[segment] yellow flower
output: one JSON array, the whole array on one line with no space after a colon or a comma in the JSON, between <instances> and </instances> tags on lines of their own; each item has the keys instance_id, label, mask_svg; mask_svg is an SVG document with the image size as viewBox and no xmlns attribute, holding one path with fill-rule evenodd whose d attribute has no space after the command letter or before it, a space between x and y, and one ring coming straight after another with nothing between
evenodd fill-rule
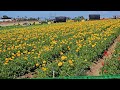
<instances>
[{"instance_id":1,"label":"yellow flower","mask_svg":"<svg viewBox=\"0 0 120 90\"><path fill-rule=\"evenodd\" d=\"M64 60L68 58L65 56L61 56L61 60Z\"/></svg>"},{"instance_id":2,"label":"yellow flower","mask_svg":"<svg viewBox=\"0 0 120 90\"><path fill-rule=\"evenodd\" d=\"M40 68L44 71L46 71L48 69L44 67Z\"/></svg>"},{"instance_id":3,"label":"yellow flower","mask_svg":"<svg viewBox=\"0 0 120 90\"><path fill-rule=\"evenodd\" d=\"M14 55L14 57L18 55L14 54L13 57Z\"/></svg>"},{"instance_id":4,"label":"yellow flower","mask_svg":"<svg viewBox=\"0 0 120 90\"><path fill-rule=\"evenodd\" d=\"M93 44L92 47L95 47L96 45L97 44Z\"/></svg>"},{"instance_id":5,"label":"yellow flower","mask_svg":"<svg viewBox=\"0 0 120 90\"><path fill-rule=\"evenodd\" d=\"M45 51L49 51L50 50L49 46L45 46L43 47Z\"/></svg>"},{"instance_id":6,"label":"yellow flower","mask_svg":"<svg viewBox=\"0 0 120 90\"><path fill-rule=\"evenodd\" d=\"M34 65L37 67L40 65L37 63Z\"/></svg>"},{"instance_id":7,"label":"yellow flower","mask_svg":"<svg viewBox=\"0 0 120 90\"><path fill-rule=\"evenodd\" d=\"M80 50L76 49L76 53L77 52Z\"/></svg>"},{"instance_id":8,"label":"yellow flower","mask_svg":"<svg viewBox=\"0 0 120 90\"><path fill-rule=\"evenodd\" d=\"M72 60L68 60L69 64L73 64L73 61Z\"/></svg>"},{"instance_id":9,"label":"yellow flower","mask_svg":"<svg viewBox=\"0 0 120 90\"><path fill-rule=\"evenodd\" d=\"M3 52L6 52L6 50L3 50Z\"/></svg>"},{"instance_id":10,"label":"yellow flower","mask_svg":"<svg viewBox=\"0 0 120 90\"><path fill-rule=\"evenodd\" d=\"M37 46L32 47L35 49L36 47Z\"/></svg>"},{"instance_id":11,"label":"yellow flower","mask_svg":"<svg viewBox=\"0 0 120 90\"><path fill-rule=\"evenodd\" d=\"M9 58L6 58L5 61L9 60Z\"/></svg>"},{"instance_id":12,"label":"yellow flower","mask_svg":"<svg viewBox=\"0 0 120 90\"><path fill-rule=\"evenodd\" d=\"M32 49L32 53L33 52L36 50Z\"/></svg>"},{"instance_id":13,"label":"yellow flower","mask_svg":"<svg viewBox=\"0 0 120 90\"><path fill-rule=\"evenodd\" d=\"M63 55L63 52L60 52L60 55Z\"/></svg>"},{"instance_id":14,"label":"yellow flower","mask_svg":"<svg viewBox=\"0 0 120 90\"><path fill-rule=\"evenodd\" d=\"M46 61L44 59L43 64L46 64Z\"/></svg>"},{"instance_id":15,"label":"yellow flower","mask_svg":"<svg viewBox=\"0 0 120 90\"><path fill-rule=\"evenodd\" d=\"M30 52L33 54L34 54L34 52Z\"/></svg>"},{"instance_id":16,"label":"yellow flower","mask_svg":"<svg viewBox=\"0 0 120 90\"><path fill-rule=\"evenodd\" d=\"M74 66L73 62L72 64L71 62L70 66Z\"/></svg>"},{"instance_id":17,"label":"yellow flower","mask_svg":"<svg viewBox=\"0 0 120 90\"><path fill-rule=\"evenodd\" d=\"M20 51L17 52L20 53Z\"/></svg>"},{"instance_id":18,"label":"yellow flower","mask_svg":"<svg viewBox=\"0 0 120 90\"><path fill-rule=\"evenodd\" d=\"M23 58L26 60L29 58L25 57Z\"/></svg>"},{"instance_id":19,"label":"yellow flower","mask_svg":"<svg viewBox=\"0 0 120 90\"><path fill-rule=\"evenodd\" d=\"M69 45L68 47L67 47L69 51L70 49Z\"/></svg>"},{"instance_id":20,"label":"yellow flower","mask_svg":"<svg viewBox=\"0 0 120 90\"><path fill-rule=\"evenodd\" d=\"M37 57L34 57L35 60Z\"/></svg>"},{"instance_id":21,"label":"yellow flower","mask_svg":"<svg viewBox=\"0 0 120 90\"><path fill-rule=\"evenodd\" d=\"M17 53L18 58L21 54L19 53Z\"/></svg>"},{"instance_id":22,"label":"yellow flower","mask_svg":"<svg viewBox=\"0 0 120 90\"><path fill-rule=\"evenodd\" d=\"M46 64L42 64L42 65L44 68Z\"/></svg>"},{"instance_id":23,"label":"yellow flower","mask_svg":"<svg viewBox=\"0 0 120 90\"><path fill-rule=\"evenodd\" d=\"M22 53L25 53L25 55L28 51L27 50Z\"/></svg>"},{"instance_id":24,"label":"yellow flower","mask_svg":"<svg viewBox=\"0 0 120 90\"><path fill-rule=\"evenodd\" d=\"M30 54L30 52L27 53Z\"/></svg>"},{"instance_id":25,"label":"yellow flower","mask_svg":"<svg viewBox=\"0 0 120 90\"><path fill-rule=\"evenodd\" d=\"M104 38L105 41L107 38Z\"/></svg>"},{"instance_id":26,"label":"yellow flower","mask_svg":"<svg viewBox=\"0 0 120 90\"><path fill-rule=\"evenodd\" d=\"M86 62L87 60L88 59L83 60Z\"/></svg>"},{"instance_id":27,"label":"yellow flower","mask_svg":"<svg viewBox=\"0 0 120 90\"><path fill-rule=\"evenodd\" d=\"M61 63L60 61L58 64L59 67L63 65L62 61Z\"/></svg>"},{"instance_id":28,"label":"yellow flower","mask_svg":"<svg viewBox=\"0 0 120 90\"><path fill-rule=\"evenodd\" d=\"M9 60L14 60L11 58L9 58Z\"/></svg>"},{"instance_id":29,"label":"yellow flower","mask_svg":"<svg viewBox=\"0 0 120 90\"><path fill-rule=\"evenodd\" d=\"M57 41L53 40L55 41L52 41L52 44L57 44Z\"/></svg>"},{"instance_id":30,"label":"yellow flower","mask_svg":"<svg viewBox=\"0 0 120 90\"><path fill-rule=\"evenodd\" d=\"M5 62L4 65L7 65L9 63Z\"/></svg>"},{"instance_id":31,"label":"yellow flower","mask_svg":"<svg viewBox=\"0 0 120 90\"><path fill-rule=\"evenodd\" d=\"M9 61L9 59L4 62L8 63Z\"/></svg>"},{"instance_id":32,"label":"yellow flower","mask_svg":"<svg viewBox=\"0 0 120 90\"><path fill-rule=\"evenodd\" d=\"M10 50L9 46L7 49L8 50Z\"/></svg>"}]
</instances>

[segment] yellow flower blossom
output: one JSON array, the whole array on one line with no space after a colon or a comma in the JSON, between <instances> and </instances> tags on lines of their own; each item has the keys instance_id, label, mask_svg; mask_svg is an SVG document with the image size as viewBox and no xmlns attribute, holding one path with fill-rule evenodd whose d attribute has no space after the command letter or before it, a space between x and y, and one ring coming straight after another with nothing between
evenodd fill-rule
<instances>
[{"instance_id":1,"label":"yellow flower blossom","mask_svg":"<svg viewBox=\"0 0 120 90\"><path fill-rule=\"evenodd\" d=\"M47 66L45 65L47 64L42 64L43 67Z\"/></svg>"},{"instance_id":2,"label":"yellow flower blossom","mask_svg":"<svg viewBox=\"0 0 120 90\"><path fill-rule=\"evenodd\" d=\"M7 65L9 63L5 62L4 65Z\"/></svg>"},{"instance_id":3,"label":"yellow flower blossom","mask_svg":"<svg viewBox=\"0 0 120 90\"><path fill-rule=\"evenodd\" d=\"M28 52L29 55L31 52Z\"/></svg>"},{"instance_id":4,"label":"yellow flower blossom","mask_svg":"<svg viewBox=\"0 0 120 90\"><path fill-rule=\"evenodd\" d=\"M17 53L18 58L21 54L19 53Z\"/></svg>"},{"instance_id":5,"label":"yellow flower blossom","mask_svg":"<svg viewBox=\"0 0 120 90\"><path fill-rule=\"evenodd\" d=\"M97 44L93 44L92 47L95 47L96 45Z\"/></svg>"},{"instance_id":6,"label":"yellow flower blossom","mask_svg":"<svg viewBox=\"0 0 120 90\"><path fill-rule=\"evenodd\" d=\"M48 63L44 60L43 63L44 64Z\"/></svg>"},{"instance_id":7,"label":"yellow flower blossom","mask_svg":"<svg viewBox=\"0 0 120 90\"><path fill-rule=\"evenodd\" d=\"M59 62L58 65L59 67L63 65L63 62Z\"/></svg>"},{"instance_id":8,"label":"yellow flower blossom","mask_svg":"<svg viewBox=\"0 0 120 90\"><path fill-rule=\"evenodd\" d=\"M29 58L25 57L23 58L26 60Z\"/></svg>"},{"instance_id":9,"label":"yellow flower blossom","mask_svg":"<svg viewBox=\"0 0 120 90\"><path fill-rule=\"evenodd\" d=\"M72 60L68 60L69 64L73 64L73 61Z\"/></svg>"},{"instance_id":10,"label":"yellow flower blossom","mask_svg":"<svg viewBox=\"0 0 120 90\"><path fill-rule=\"evenodd\" d=\"M61 60L64 60L68 58L65 56L61 56Z\"/></svg>"},{"instance_id":11,"label":"yellow flower blossom","mask_svg":"<svg viewBox=\"0 0 120 90\"><path fill-rule=\"evenodd\" d=\"M36 63L35 66L38 67L39 65L39 63Z\"/></svg>"},{"instance_id":12,"label":"yellow flower blossom","mask_svg":"<svg viewBox=\"0 0 120 90\"><path fill-rule=\"evenodd\" d=\"M63 55L63 52L60 52L60 55Z\"/></svg>"},{"instance_id":13,"label":"yellow flower blossom","mask_svg":"<svg viewBox=\"0 0 120 90\"><path fill-rule=\"evenodd\" d=\"M88 59L83 60L86 62L87 60Z\"/></svg>"},{"instance_id":14,"label":"yellow flower blossom","mask_svg":"<svg viewBox=\"0 0 120 90\"><path fill-rule=\"evenodd\" d=\"M46 71L48 69L44 67L40 68L44 71Z\"/></svg>"}]
</instances>

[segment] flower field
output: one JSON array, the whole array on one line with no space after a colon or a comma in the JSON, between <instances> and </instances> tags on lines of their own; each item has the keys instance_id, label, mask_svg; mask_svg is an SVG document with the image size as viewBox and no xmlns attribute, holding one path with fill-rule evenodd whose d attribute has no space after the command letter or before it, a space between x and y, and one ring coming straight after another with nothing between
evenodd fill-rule
<instances>
[{"instance_id":1,"label":"flower field","mask_svg":"<svg viewBox=\"0 0 120 90\"><path fill-rule=\"evenodd\" d=\"M115 19L117 20L100 20L81 22L72 22L60 23L45 25L41 25L25 27L5 29L0 30L0 78L16 78L30 72L36 72L38 73L34 75L34 77L41 78L49 77L76 76L81 76L85 75L86 71L89 70L90 65L99 58L102 57L104 51L109 47L112 42L120 33L120 19Z\"/></svg>"}]
</instances>

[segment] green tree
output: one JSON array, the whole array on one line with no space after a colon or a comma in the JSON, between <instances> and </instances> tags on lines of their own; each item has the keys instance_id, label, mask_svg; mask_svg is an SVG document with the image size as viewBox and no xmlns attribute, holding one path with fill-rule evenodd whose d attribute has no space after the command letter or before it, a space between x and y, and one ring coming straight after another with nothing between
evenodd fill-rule
<instances>
[{"instance_id":1,"label":"green tree","mask_svg":"<svg viewBox=\"0 0 120 90\"><path fill-rule=\"evenodd\" d=\"M80 21L84 19L86 19L82 16L77 16L79 17L75 17L74 20L76 21Z\"/></svg>"}]
</instances>

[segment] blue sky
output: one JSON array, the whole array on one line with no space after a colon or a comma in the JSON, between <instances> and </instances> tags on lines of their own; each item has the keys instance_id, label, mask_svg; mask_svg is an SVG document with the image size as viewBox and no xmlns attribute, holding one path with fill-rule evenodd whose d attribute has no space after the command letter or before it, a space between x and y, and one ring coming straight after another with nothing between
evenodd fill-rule
<instances>
[{"instance_id":1,"label":"blue sky","mask_svg":"<svg viewBox=\"0 0 120 90\"><path fill-rule=\"evenodd\" d=\"M100 14L102 19L104 16L106 18L113 17L113 15L120 15L120 11L0 11L0 17L3 17L1 16L6 15L10 17L19 17L17 16L21 17L25 17L25 16L29 17L33 17L37 18L35 17L46 18L52 18L53 17L54 19L54 16L67 16L72 18L78 16L85 16L83 17L88 18L88 15L91 14Z\"/></svg>"}]
</instances>

